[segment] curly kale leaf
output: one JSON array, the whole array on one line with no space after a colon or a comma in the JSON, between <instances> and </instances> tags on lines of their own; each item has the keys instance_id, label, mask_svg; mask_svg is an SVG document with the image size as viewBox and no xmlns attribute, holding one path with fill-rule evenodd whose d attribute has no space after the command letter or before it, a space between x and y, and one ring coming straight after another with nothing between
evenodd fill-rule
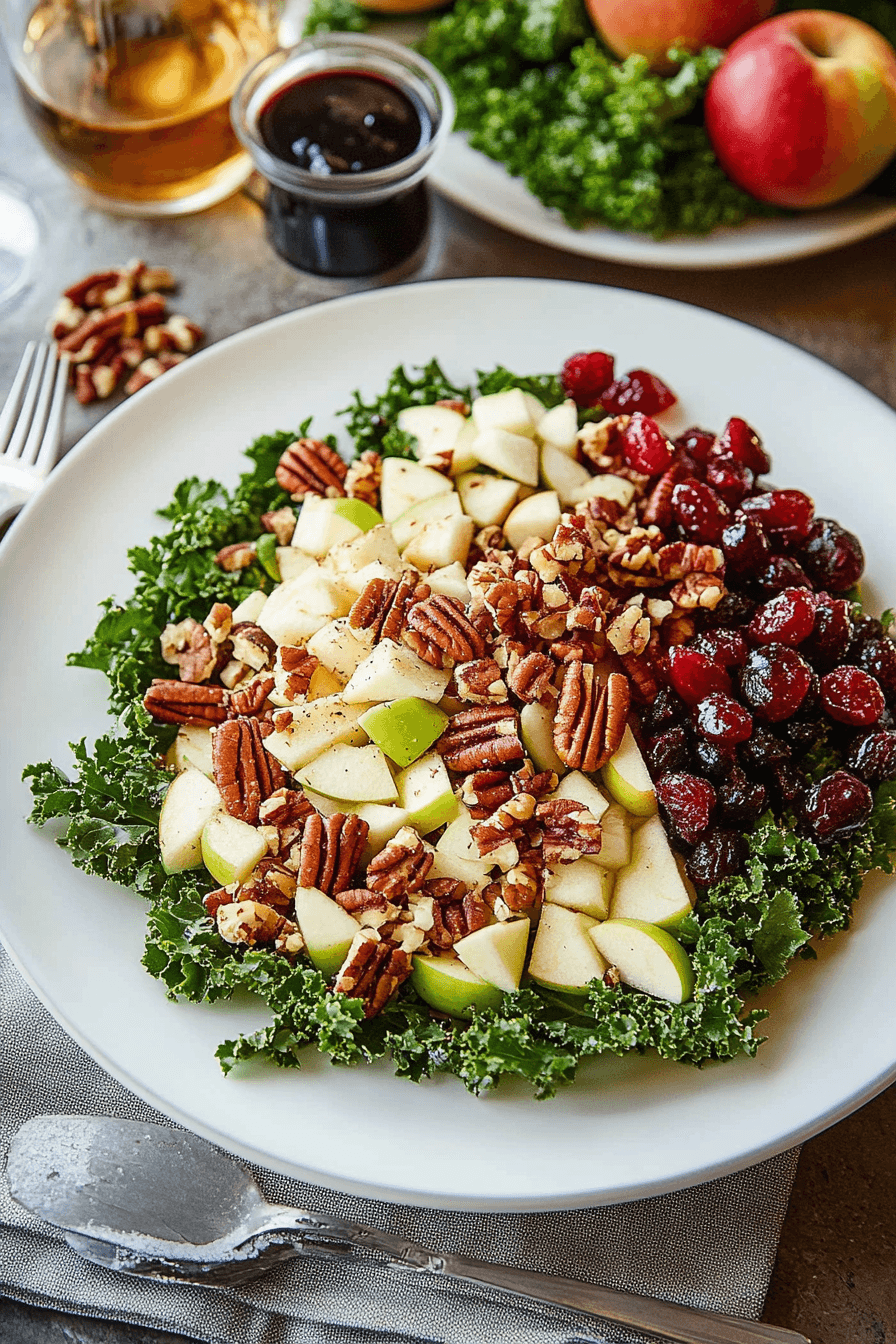
<instances>
[{"instance_id":1,"label":"curly kale leaf","mask_svg":"<svg viewBox=\"0 0 896 1344\"><path fill-rule=\"evenodd\" d=\"M383 393L366 403L359 390L354 391L350 404L338 413L345 418L348 430L355 444L355 455L372 450L386 456L414 457L413 449L414 437L397 429L397 419L401 410L414 406L428 405L440 400L459 400L469 403L471 388L455 385L447 377L435 359L424 366L413 366L417 375L400 366L393 371Z\"/></svg>"}]
</instances>

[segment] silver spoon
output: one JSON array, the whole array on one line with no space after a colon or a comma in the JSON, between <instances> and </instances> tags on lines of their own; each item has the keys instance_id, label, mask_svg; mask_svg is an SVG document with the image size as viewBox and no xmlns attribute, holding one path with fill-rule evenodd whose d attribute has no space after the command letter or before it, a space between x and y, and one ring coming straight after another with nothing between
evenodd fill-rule
<instances>
[{"instance_id":1,"label":"silver spoon","mask_svg":"<svg viewBox=\"0 0 896 1344\"><path fill-rule=\"evenodd\" d=\"M390 1267L421 1271L490 1286L519 1297L562 1306L680 1344L810 1344L803 1335L784 1329L548 1275L430 1250L392 1234L327 1215L268 1203L248 1172L196 1135L158 1125L95 1116L36 1116L17 1130L7 1156L7 1177L14 1200L66 1233L66 1242L84 1258L109 1268L140 1276L226 1286L245 1282L268 1271L276 1262L304 1254L348 1255L358 1251L384 1256Z\"/></svg>"}]
</instances>

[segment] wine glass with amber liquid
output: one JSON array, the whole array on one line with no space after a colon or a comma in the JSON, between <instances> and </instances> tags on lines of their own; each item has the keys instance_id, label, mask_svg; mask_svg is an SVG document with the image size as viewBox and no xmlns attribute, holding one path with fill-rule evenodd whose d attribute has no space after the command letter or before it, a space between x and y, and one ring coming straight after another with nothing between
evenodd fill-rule
<instances>
[{"instance_id":1,"label":"wine glass with amber liquid","mask_svg":"<svg viewBox=\"0 0 896 1344\"><path fill-rule=\"evenodd\" d=\"M229 100L246 69L276 47L281 0L37 0L0 0L2 31L28 121L48 150L100 207L115 213L148 216L181 214L210 206L241 187L252 167L231 126Z\"/></svg>"}]
</instances>

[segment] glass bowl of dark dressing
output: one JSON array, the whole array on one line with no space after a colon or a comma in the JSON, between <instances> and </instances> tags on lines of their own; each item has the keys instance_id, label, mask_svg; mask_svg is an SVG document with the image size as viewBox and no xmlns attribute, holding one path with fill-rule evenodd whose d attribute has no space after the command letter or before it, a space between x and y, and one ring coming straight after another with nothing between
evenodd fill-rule
<instances>
[{"instance_id":1,"label":"glass bowl of dark dressing","mask_svg":"<svg viewBox=\"0 0 896 1344\"><path fill-rule=\"evenodd\" d=\"M397 43L367 35L326 33L266 57L248 72L233 97L231 112L235 130L268 185L265 206L268 235L276 251L295 266L317 274L348 277L381 273L408 259L422 245L428 230L429 204L425 180L434 155L451 131L454 117L454 103L444 79L428 61Z\"/></svg>"}]
</instances>

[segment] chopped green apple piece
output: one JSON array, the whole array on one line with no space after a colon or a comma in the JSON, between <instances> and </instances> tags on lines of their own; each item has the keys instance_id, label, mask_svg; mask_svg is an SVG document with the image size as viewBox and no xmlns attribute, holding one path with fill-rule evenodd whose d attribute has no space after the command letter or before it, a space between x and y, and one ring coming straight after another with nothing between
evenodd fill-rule
<instances>
[{"instance_id":1,"label":"chopped green apple piece","mask_svg":"<svg viewBox=\"0 0 896 1344\"><path fill-rule=\"evenodd\" d=\"M453 486L452 481L441 473L418 463L395 457L388 457L383 460L380 493L382 514L385 521L391 523L414 504L431 496L452 492Z\"/></svg>"},{"instance_id":2,"label":"chopped green apple piece","mask_svg":"<svg viewBox=\"0 0 896 1344\"><path fill-rule=\"evenodd\" d=\"M337 695L343 688L346 682L332 671L320 664L312 674L309 684L306 699L307 703ZM356 741L361 744L363 740L359 734Z\"/></svg>"},{"instance_id":3,"label":"chopped green apple piece","mask_svg":"<svg viewBox=\"0 0 896 1344\"><path fill-rule=\"evenodd\" d=\"M692 890L686 885L659 816L655 815L646 820L632 835L631 861L627 867L619 870L611 907L611 918L633 918L673 929L692 909Z\"/></svg>"},{"instance_id":4,"label":"chopped green apple piece","mask_svg":"<svg viewBox=\"0 0 896 1344\"><path fill-rule=\"evenodd\" d=\"M277 557L277 537L272 533L265 533L257 539L256 548L256 555L259 562L270 577L279 583L282 578Z\"/></svg>"},{"instance_id":5,"label":"chopped green apple piece","mask_svg":"<svg viewBox=\"0 0 896 1344\"><path fill-rule=\"evenodd\" d=\"M174 742L166 754L165 760L167 765L180 772L193 767L209 778L213 777L212 741L210 728L203 725L181 725Z\"/></svg>"},{"instance_id":6,"label":"chopped green apple piece","mask_svg":"<svg viewBox=\"0 0 896 1344\"><path fill-rule=\"evenodd\" d=\"M577 492L587 485L592 478L591 473L581 464L567 454L549 444L542 446L540 461L540 470L541 478L546 486L557 493L561 504L565 507L575 502Z\"/></svg>"},{"instance_id":7,"label":"chopped green apple piece","mask_svg":"<svg viewBox=\"0 0 896 1344\"><path fill-rule=\"evenodd\" d=\"M456 562L465 564L475 529L474 521L465 514L425 524L414 536L403 552L403 560L425 573Z\"/></svg>"},{"instance_id":8,"label":"chopped green apple piece","mask_svg":"<svg viewBox=\"0 0 896 1344\"><path fill-rule=\"evenodd\" d=\"M530 925L528 918L488 925L458 940L453 949L464 964L487 982L506 992L514 992L518 989L525 965Z\"/></svg>"},{"instance_id":9,"label":"chopped green apple piece","mask_svg":"<svg viewBox=\"0 0 896 1344\"><path fill-rule=\"evenodd\" d=\"M582 912L596 919L607 919L615 874L583 857L569 864L560 865L554 872L546 872L544 897L547 902Z\"/></svg>"},{"instance_id":10,"label":"chopped green apple piece","mask_svg":"<svg viewBox=\"0 0 896 1344\"><path fill-rule=\"evenodd\" d=\"M551 770L562 776L566 771L566 766L557 754L553 744L553 726L554 716L551 708L536 702L524 704L520 714L521 738L527 753L539 771Z\"/></svg>"},{"instance_id":11,"label":"chopped green apple piece","mask_svg":"<svg viewBox=\"0 0 896 1344\"><path fill-rule=\"evenodd\" d=\"M551 798L571 800L581 803L596 819L600 821L610 802L589 778L580 771L574 770L565 774Z\"/></svg>"},{"instance_id":12,"label":"chopped green apple piece","mask_svg":"<svg viewBox=\"0 0 896 1344\"><path fill-rule=\"evenodd\" d=\"M295 916L309 956L313 964L329 980L338 972L359 929L359 923L330 897L314 887L298 887L295 894Z\"/></svg>"},{"instance_id":13,"label":"chopped green apple piece","mask_svg":"<svg viewBox=\"0 0 896 1344\"><path fill-rule=\"evenodd\" d=\"M338 498L333 501L333 511L336 516L344 519L361 529L365 533L384 522L382 515L368 503L362 500L353 498Z\"/></svg>"},{"instance_id":14,"label":"chopped green apple piece","mask_svg":"<svg viewBox=\"0 0 896 1344\"><path fill-rule=\"evenodd\" d=\"M245 622L256 623L259 616L268 599L267 594L260 589L251 593L233 609L231 619L233 625Z\"/></svg>"},{"instance_id":15,"label":"chopped green apple piece","mask_svg":"<svg viewBox=\"0 0 896 1344\"><path fill-rule=\"evenodd\" d=\"M539 453L536 445L531 438L499 428L489 428L479 434L472 445L478 461L500 473L526 485L537 486Z\"/></svg>"},{"instance_id":16,"label":"chopped green apple piece","mask_svg":"<svg viewBox=\"0 0 896 1344\"><path fill-rule=\"evenodd\" d=\"M367 740L358 720L368 706L364 703L346 704L341 694L332 694L294 707L292 723L285 729L275 730L265 738L264 747L289 770L295 773L334 744L361 745Z\"/></svg>"},{"instance_id":17,"label":"chopped green apple piece","mask_svg":"<svg viewBox=\"0 0 896 1344\"><path fill-rule=\"evenodd\" d=\"M307 569L316 563L314 558L302 551L291 546L278 546L276 553L277 563L281 580L286 581L296 578Z\"/></svg>"},{"instance_id":18,"label":"chopped green apple piece","mask_svg":"<svg viewBox=\"0 0 896 1344\"><path fill-rule=\"evenodd\" d=\"M406 810L393 804L365 803L351 809L358 817L367 822L369 828L365 850L362 856L362 863L367 863L404 827L409 824L409 817Z\"/></svg>"},{"instance_id":19,"label":"chopped green apple piece","mask_svg":"<svg viewBox=\"0 0 896 1344\"><path fill-rule=\"evenodd\" d=\"M433 752L418 759L398 774L395 781L398 793L399 805L408 811L410 824L424 835L453 819L457 812L459 804L454 795L450 779L441 756Z\"/></svg>"},{"instance_id":20,"label":"chopped green apple piece","mask_svg":"<svg viewBox=\"0 0 896 1344\"><path fill-rule=\"evenodd\" d=\"M575 402L568 399L547 411L537 422L536 433L542 444L549 445L570 456L575 455L578 441L578 416Z\"/></svg>"},{"instance_id":21,"label":"chopped green apple piece","mask_svg":"<svg viewBox=\"0 0 896 1344\"><path fill-rule=\"evenodd\" d=\"M330 620L348 613L355 596L318 565L305 570L301 575L283 582L269 596L258 619L258 624L279 644L301 644Z\"/></svg>"},{"instance_id":22,"label":"chopped green apple piece","mask_svg":"<svg viewBox=\"0 0 896 1344\"><path fill-rule=\"evenodd\" d=\"M591 981L602 977L606 970L606 963L589 938L590 930L596 926L596 921L587 915L555 904L546 903L543 907L528 967L529 975L538 983L548 988L568 993L584 993Z\"/></svg>"},{"instance_id":23,"label":"chopped green apple piece","mask_svg":"<svg viewBox=\"0 0 896 1344\"><path fill-rule=\"evenodd\" d=\"M501 476L490 475L486 473L469 472L457 477L457 490L464 512L480 527L501 524L514 507L519 493L519 483Z\"/></svg>"},{"instance_id":24,"label":"chopped green apple piece","mask_svg":"<svg viewBox=\"0 0 896 1344\"><path fill-rule=\"evenodd\" d=\"M223 807L223 800L215 783L193 765L188 765L170 784L160 811L158 829L162 863L167 873L174 873L199 867L203 860L201 837L209 819Z\"/></svg>"},{"instance_id":25,"label":"chopped green apple piece","mask_svg":"<svg viewBox=\"0 0 896 1344\"><path fill-rule=\"evenodd\" d=\"M337 511L336 506L346 501L308 494L304 498L290 545L317 558L324 557L332 547L360 535L364 529Z\"/></svg>"},{"instance_id":26,"label":"chopped green apple piece","mask_svg":"<svg viewBox=\"0 0 896 1344\"><path fill-rule=\"evenodd\" d=\"M373 630L352 627L347 616L342 616L326 624L307 641L307 651L318 659L320 665L332 672L344 685L363 660L368 657L374 646L375 638Z\"/></svg>"},{"instance_id":27,"label":"chopped green apple piece","mask_svg":"<svg viewBox=\"0 0 896 1344\"><path fill-rule=\"evenodd\" d=\"M478 459L472 449L472 445L479 433L472 418L468 418L452 448L450 471L451 477L456 477L471 470L476 466Z\"/></svg>"},{"instance_id":28,"label":"chopped green apple piece","mask_svg":"<svg viewBox=\"0 0 896 1344\"><path fill-rule=\"evenodd\" d=\"M457 560L449 564L427 573L426 581L433 593L455 597L465 605L469 604L471 596L464 565Z\"/></svg>"},{"instance_id":29,"label":"chopped green apple piece","mask_svg":"<svg viewBox=\"0 0 896 1344\"><path fill-rule=\"evenodd\" d=\"M267 853L267 843L259 829L223 811L216 811L207 821L201 834L201 851L202 861L213 878L222 886L246 881L258 863Z\"/></svg>"},{"instance_id":30,"label":"chopped green apple piece","mask_svg":"<svg viewBox=\"0 0 896 1344\"><path fill-rule=\"evenodd\" d=\"M418 459L452 449L466 422L466 417L459 412L448 407L436 405L407 407L399 412L397 423L397 428L415 437L417 441L414 451Z\"/></svg>"},{"instance_id":31,"label":"chopped green apple piece","mask_svg":"<svg viewBox=\"0 0 896 1344\"><path fill-rule=\"evenodd\" d=\"M477 1010L499 1008L504 994L494 985L488 983L469 969L460 961L448 957L415 955L412 959L413 966L410 983L421 999L437 1011L457 1018L470 1019Z\"/></svg>"},{"instance_id":32,"label":"chopped green apple piece","mask_svg":"<svg viewBox=\"0 0 896 1344\"><path fill-rule=\"evenodd\" d=\"M534 434L535 430L531 408L526 399L526 394L516 387L498 393L488 394L474 399L471 406L471 417L478 431L501 430L514 434L531 438Z\"/></svg>"},{"instance_id":33,"label":"chopped green apple piece","mask_svg":"<svg viewBox=\"0 0 896 1344\"><path fill-rule=\"evenodd\" d=\"M593 476L576 491L572 502L579 503L595 498L607 499L619 503L622 508L629 508L635 493L635 485L630 481L609 472Z\"/></svg>"},{"instance_id":34,"label":"chopped green apple piece","mask_svg":"<svg viewBox=\"0 0 896 1344\"><path fill-rule=\"evenodd\" d=\"M649 995L675 1003L685 1002L692 997L694 985L693 969L689 957L681 944L664 929L639 919L613 918L595 926L590 935L599 952L618 972L622 982Z\"/></svg>"},{"instance_id":35,"label":"chopped green apple piece","mask_svg":"<svg viewBox=\"0 0 896 1344\"><path fill-rule=\"evenodd\" d=\"M343 697L347 705L398 700L407 697L416 697L435 704L440 700L450 679L450 672L434 668L419 658L409 649L390 640L379 640L371 653L356 669L343 691Z\"/></svg>"},{"instance_id":36,"label":"chopped green apple piece","mask_svg":"<svg viewBox=\"0 0 896 1344\"><path fill-rule=\"evenodd\" d=\"M534 429L543 418L546 412L546 408L543 402L538 397L531 393L523 391L522 396Z\"/></svg>"},{"instance_id":37,"label":"chopped green apple piece","mask_svg":"<svg viewBox=\"0 0 896 1344\"><path fill-rule=\"evenodd\" d=\"M436 844L436 852L443 854L447 857L482 863L485 870L489 870L490 863L480 852L478 844L471 832L472 826L476 824L469 811L465 806L458 804L458 809L454 818L448 825Z\"/></svg>"},{"instance_id":38,"label":"chopped green apple piece","mask_svg":"<svg viewBox=\"0 0 896 1344\"><path fill-rule=\"evenodd\" d=\"M370 739L398 766L405 767L429 749L441 735L449 717L434 704L416 697L407 697L376 706L365 712L359 721Z\"/></svg>"},{"instance_id":39,"label":"chopped green apple piece","mask_svg":"<svg viewBox=\"0 0 896 1344\"><path fill-rule=\"evenodd\" d=\"M638 817L650 816L656 812L657 805L655 790L649 772L629 726L627 724L620 746L603 768L603 780L611 795L629 812Z\"/></svg>"},{"instance_id":40,"label":"chopped green apple piece","mask_svg":"<svg viewBox=\"0 0 896 1344\"><path fill-rule=\"evenodd\" d=\"M461 499L456 491L431 496L414 504L390 524L395 547L402 552L426 524L458 516L463 513Z\"/></svg>"},{"instance_id":41,"label":"chopped green apple piece","mask_svg":"<svg viewBox=\"0 0 896 1344\"><path fill-rule=\"evenodd\" d=\"M628 866L631 862L632 832L629 815L617 802L611 802L601 817L601 848L599 854L587 858L602 867L614 871Z\"/></svg>"},{"instance_id":42,"label":"chopped green apple piece","mask_svg":"<svg viewBox=\"0 0 896 1344\"><path fill-rule=\"evenodd\" d=\"M300 784L328 797L358 803L390 803L398 797L397 790L385 756L379 747L373 744L358 746L334 744L302 769L297 777Z\"/></svg>"},{"instance_id":43,"label":"chopped green apple piece","mask_svg":"<svg viewBox=\"0 0 896 1344\"><path fill-rule=\"evenodd\" d=\"M380 523L351 540L340 543L332 548L323 561L325 568L338 576L339 581L347 584L354 591L358 591L356 584L351 581L353 576L373 563L378 563L393 577L401 573L402 563L389 525Z\"/></svg>"},{"instance_id":44,"label":"chopped green apple piece","mask_svg":"<svg viewBox=\"0 0 896 1344\"><path fill-rule=\"evenodd\" d=\"M433 854L433 861L428 874L430 879L447 878L462 881L470 887L480 887L485 884L491 871L491 862L478 859L468 859L440 852L437 847Z\"/></svg>"},{"instance_id":45,"label":"chopped green apple piece","mask_svg":"<svg viewBox=\"0 0 896 1344\"><path fill-rule=\"evenodd\" d=\"M516 505L512 510L502 526L508 544L517 551L527 539L536 538L547 541L552 538L561 518L559 498L555 491L542 491L531 495Z\"/></svg>"}]
</instances>

